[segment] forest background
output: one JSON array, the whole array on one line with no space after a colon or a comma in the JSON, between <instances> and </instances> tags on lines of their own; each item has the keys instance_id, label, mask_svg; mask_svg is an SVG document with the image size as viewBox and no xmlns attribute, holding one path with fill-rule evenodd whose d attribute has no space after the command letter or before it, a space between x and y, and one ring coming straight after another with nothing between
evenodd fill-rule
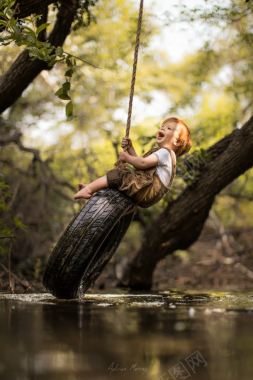
<instances>
[{"instance_id":1,"label":"forest background","mask_svg":"<svg viewBox=\"0 0 253 380\"><path fill-rule=\"evenodd\" d=\"M179 159L177 174L172 190L165 199L149 209L140 209L116 253L94 286L104 288L119 285L134 287L137 283L159 289L174 287L241 289L250 287L253 279L253 210L252 133L253 56L252 1L235 0L220 2L216 1L168 2L157 1L146 1L140 52L131 136L140 154L145 152L154 141L153 137L162 119L170 115L176 115L186 120L191 128L193 146L188 155ZM0 146L0 286L2 290L31 290L42 289L41 280L49 253L66 226L83 204L73 201L73 194L79 182L91 181L112 167L117 158L125 128L137 17L138 2L123 0L82 1L73 11L71 28L61 42L44 44L48 41L46 34L52 36L55 21L67 2L45 2L41 18L33 12L32 5L40 1L31 1L31 11L20 18L14 13L18 2L6 0L1 4L0 23L0 125L1 129ZM194 202L194 193L198 196L199 184L204 178L205 172L209 174L210 181L203 195L203 213L196 211L197 218L186 212ZM176 243L169 245L169 229L176 225L176 215L186 230L182 228ZM34 60L45 64L34 78L25 76ZM224 142L234 139L238 147L225 156ZM220 147L214 161L206 152L216 144ZM191 191L187 206L183 211L178 200ZM160 222L165 220L167 228L163 236L159 235ZM142 276L142 281L129 274L129 268ZM18 59L25 51L26 67ZM239 164L226 167L226 162L234 163L235 158ZM226 171L232 174L223 183ZM162 253L154 259L155 251ZM212 183L220 184L215 190Z\"/></svg>"}]
</instances>

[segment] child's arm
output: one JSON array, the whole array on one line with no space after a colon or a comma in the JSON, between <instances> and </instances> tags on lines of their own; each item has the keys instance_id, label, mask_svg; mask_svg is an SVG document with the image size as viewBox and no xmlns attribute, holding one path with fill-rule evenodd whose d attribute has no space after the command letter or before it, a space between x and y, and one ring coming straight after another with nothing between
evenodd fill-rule
<instances>
[{"instance_id":1,"label":"child's arm","mask_svg":"<svg viewBox=\"0 0 253 380\"><path fill-rule=\"evenodd\" d=\"M121 147L125 150L131 155L133 156L137 156L136 152L133 146L132 142L130 138L125 137L125 138L122 139Z\"/></svg>"},{"instance_id":2,"label":"child's arm","mask_svg":"<svg viewBox=\"0 0 253 380\"><path fill-rule=\"evenodd\" d=\"M158 164L158 159L156 155L154 154L152 154L146 157L133 156L126 152L121 152L119 155L119 159L132 165L137 169L146 169L154 167Z\"/></svg>"}]
</instances>

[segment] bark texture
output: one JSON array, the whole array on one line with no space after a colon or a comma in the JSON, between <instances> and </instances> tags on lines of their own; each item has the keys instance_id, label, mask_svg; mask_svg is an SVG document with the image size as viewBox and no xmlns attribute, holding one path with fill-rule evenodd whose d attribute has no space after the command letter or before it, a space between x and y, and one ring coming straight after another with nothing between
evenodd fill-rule
<instances>
[{"instance_id":1,"label":"bark texture","mask_svg":"<svg viewBox=\"0 0 253 380\"><path fill-rule=\"evenodd\" d=\"M23 92L28 86L43 69L50 69L45 62L37 59L31 59L27 51L25 49L17 58L10 67L0 78L0 114L9 107L21 96ZM59 9L54 27L47 40L55 47L62 46L66 38L70 32L72 23L75 17L79 4L79 0L61 0ZM23 3L38 3L39 8L43 13L45 10L45 4L40 4L44 2L34 1L28 1L28 0ZM24 7L22 11L23 18L27 13Z\"/></svg>"},{"instance_id":2,"label":"bark texture","mask_svg":"<svg viewBox=\"0 0 253 380\"><path fill-rule=\"evenodd\" d=\"M149 226L145 233L141 248L132 261L128 265L120 284L136 289L150 289L152 285L152 277L157 263L167 255L178 249L186 249L197 240L217 194L235 179L253 166L253 116L242 126L244 127L234 130L231 134L226 136L208 149L210 157L206 162L198 178L194 183L187 187L179 197L169 205L153 224Z\"/></svg>"}]
</instances>

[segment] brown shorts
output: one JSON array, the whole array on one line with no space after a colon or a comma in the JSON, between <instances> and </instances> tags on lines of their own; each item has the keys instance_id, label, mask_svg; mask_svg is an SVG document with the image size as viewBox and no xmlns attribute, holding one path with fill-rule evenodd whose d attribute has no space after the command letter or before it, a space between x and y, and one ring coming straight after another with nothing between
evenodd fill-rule
<instances>
[{"instance_id":1,"label":"brown shorts","mask_svg":"<svg viewBox=\"0 0 253 380\"><path fill-rule=\"evenodd\" d=\"M162 183L156 173L156 168L153 168L145 170L137 170L132 168L126 164L122 164L107 172L108 187L117 189L127 195L131 197L139 206L144 207L148 207L154 204L160 200L168 190Z\"/></svg>"}]
</instances>

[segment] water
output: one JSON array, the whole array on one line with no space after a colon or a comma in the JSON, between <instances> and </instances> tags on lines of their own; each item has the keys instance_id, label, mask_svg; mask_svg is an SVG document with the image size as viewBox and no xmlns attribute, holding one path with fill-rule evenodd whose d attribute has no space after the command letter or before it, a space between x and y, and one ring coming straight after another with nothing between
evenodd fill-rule
<instances>
[{"instance_id":1,"label":"water","mask_svg":"<svg viewBox=\"0 0 253 380\"><path fill-rule=\"evenodd\" d=\"M103 293L95 294L89 293L79 300L72 301L57 300L49 294L18 295L0 294L0 328L1 334L0 357L0 379L6 380L13 379L23 380L32 379L64 380L87 379L102 380L106 379L143 380L180 380L184 379L199 380L249 380L253 378L253 340L252 333L253 311L253 292L249 293L208 292L202 293L192 291L184 292L174 290L155 294Z\"/></svg>"}]
</instances>

